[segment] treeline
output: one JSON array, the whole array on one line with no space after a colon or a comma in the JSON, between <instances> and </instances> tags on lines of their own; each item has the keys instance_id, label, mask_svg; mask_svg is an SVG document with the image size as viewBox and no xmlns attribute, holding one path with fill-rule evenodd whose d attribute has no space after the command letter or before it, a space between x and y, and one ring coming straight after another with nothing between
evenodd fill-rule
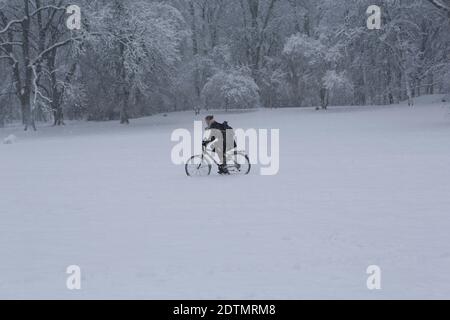
<instances>
[{"instance_id":1,"label":"treeline","mask_svg":"<svg viewBox=\"0 0 450 320\"><path fill-rule=\"evenodd\" d=\"M308 107L326 108L331 105L394 104L424 94L450 92L450 35L450 0L375 1L371 0L185 0L150 1L142 0L0 0L0 125L21 119L27 129L36 127L36 121L51 121L56 125L63 125L65 119L118 120L125 124L132 118L173 111L205 108ZM375 4L382 8L381 30L369 30L366 24L368 7ZM81 30L69 30L67 7L75 4L81 8Z\"/></svg>"}]
</instances>

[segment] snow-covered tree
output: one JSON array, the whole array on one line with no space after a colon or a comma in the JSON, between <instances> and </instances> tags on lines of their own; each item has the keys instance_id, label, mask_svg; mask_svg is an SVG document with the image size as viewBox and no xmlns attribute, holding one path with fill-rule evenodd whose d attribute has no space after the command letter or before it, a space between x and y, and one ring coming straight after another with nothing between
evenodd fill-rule
<instances>
[{"instance_id":1,"label":"snow-covered tree","mask_svg":"<svg viewBox=\"0 0 450 320\"><path fill-rule=\"evenodd\" d=\"M60 51L82 39L63 25L68 3L66 0L50 0L46 1L38 0L24 0L18 1L4 0L0 8L0 60L5 60L9 62L13 79L15 93L20 103L23 121L26 130L30 127L36 130L35 119L36 113L40 107L50 108L58 103L53 94L56 83L66 81L56 70L62 65L57 64Z\"/></svg>"},{"instance_id":2,"label":"snow-covered tree","mask_svg":"<svg viewBox=\"0 0 450 320\"><path fill-rule=\"evenodd\" d=\"M323 86L326 90L326 96L325 98L326 104L321 106L326 109L330 102L330 100L342 98L338 101L346 101L345 97L346 98L353 94L353 85L348 77L344 72L338 73L333 70L328 70L322 80Z\"/></svg>"},{"instance_id":3,"label":"snow-covered tree","mask_svg":"<svg viewBox=\"0 0 450 320\"><path fill-rule=\"evenodd\" d=\"M248 70L240 73L247 80L245 88L257 87L258 94L260 103L249 102L266 107L313 106L324 108L337 104L391 104L406 100L413 104L414 97L426 94L447 93L449 89L450 58L448 54L450 46L450 0L414 0L404 1L358 0L129 0L0 0L0 119L4 122L21 118L27 127L35 127L35 120L53 120L55 125L64 124L64 117L97 120L119 120L127 124L130 118L177 110L191 110L199 107L206 95L213 105L225 107L236 102L223 100L226 96L218 88L221 79L238 78L236 70ZM82 30L70 31L66 26L66 7L70 4L80 5L82 12ZM366 25L367 9L371 4L382 7L381 30L369 30ZM247 100L240 98L240 105L248 104ZM220 93L215 96L206 89Z\"/></svg>"},{"instance_id":4,"label":"snow-covered tree","mask_svg":"<svg viewBox=\"0 0 450 320\"><path fill-rule=\"evenodd\" d=\"M241 71L222 72L222 71L211 77L202 90L202 97L206 108L218 108L227 110L232 109L242 109L259 107L260 101L259 88L251 76Z\"/></svg>"},{"instance_id":5,"label":"snow-covered tree","mask_svg":"<svg viewBox=\"0 0 450 320\"><path fill-rule=\"evenodd\" d=\"M111 77L111 88L115 94L114 99L117 103L121 123L129 123L131 99L157 92L167 96L167 87L170 87L177 64L180 60L180 43L186 36L184 19L178 10L167 4L157 2L113 0L103 2L105 9L103 15L96 23L95 28L99 36L94 41L95 47L102 66ZM103 56L108 53L107 59Z\"/></svg>"},{"instance_id":6,"label":"snow-covered tree","mask_svg":"<svg viewBox=\"0 0 450 320\"><path fill-rule=\"evenodd\" d=\"M317 85L317 73L319 69L324 62L325 48L320 41L303 34L296 34L288 38L282 53L285 64L287 79L292 91L292 104L295 106L301 106L303 101L305 101L302 95L306 93L306 88L310 85Z\"/></svg>"}]
</instances>

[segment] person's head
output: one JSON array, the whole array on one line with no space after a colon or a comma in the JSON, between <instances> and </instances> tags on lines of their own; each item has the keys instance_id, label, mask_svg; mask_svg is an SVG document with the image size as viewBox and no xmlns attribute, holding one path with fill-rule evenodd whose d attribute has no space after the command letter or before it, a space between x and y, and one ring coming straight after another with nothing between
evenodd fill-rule
<instances>
[{"instance_id":1,"label":"person's head","mask_svg":"<svg viewBox=\"0 0 450 320\"><path fill-rule=\"evenodd\" d=\"M207 116L205 119L206 125L207 123L208 127L212 125L215 121L214 116L210 115L211 116Z\"/></svg>"}]
</instances>

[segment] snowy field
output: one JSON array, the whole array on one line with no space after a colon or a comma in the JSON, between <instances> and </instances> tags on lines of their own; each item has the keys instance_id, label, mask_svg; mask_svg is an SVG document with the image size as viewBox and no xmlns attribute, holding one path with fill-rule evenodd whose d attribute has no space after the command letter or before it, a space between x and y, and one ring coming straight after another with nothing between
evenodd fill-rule
<instances>
[{"instance_id":1,"label":"snowy field","mask_svg":"<svg viewBox=\"0 0 450 320\"><path fill-rule=\"evenodd\" d=\"M83 298L252 299L354 298L365 299L398 298L450 298L450 108L446 107L435 97L419 99L414 109L403 105L391 107L342 107L320 112L309 109L265 110L240 114L216 114L218 120L228 120L232 126L246 128L279 128L281 137L281 168L278 176L260 176L256 167L251 176L191 179L185 176L184 168L171 164L171 132L177 128L193 128L193 113L178 113L136 120L128 128L115 123L70 123L64 128L41 127L37 133L25 133L19 128L0 129L1 141L11 133L19 137L16 143L0 146L0 298L46 298L79 299ZM82 291L69 291L66 287L66 267L78 264L82 269ZM367 267L374 264L382 268L382 291L369 291L366 286Z\"/></svg>"}]
</instances>

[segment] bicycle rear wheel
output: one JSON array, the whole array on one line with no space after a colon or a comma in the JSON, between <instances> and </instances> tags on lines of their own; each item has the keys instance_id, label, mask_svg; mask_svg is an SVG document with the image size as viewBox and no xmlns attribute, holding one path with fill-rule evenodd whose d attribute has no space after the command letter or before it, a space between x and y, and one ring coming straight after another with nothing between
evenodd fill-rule
<instances>
[{"instance_id":1,"label":"bicycle rear wheel","mask_svg":"<svg viewBox=\"0 0 450 320\"><path fill-rule=\"evenodd\" d=\"M229 158L227 162L228 162L228 170L230 174L241 175L247 175L250 173L251 169L251 164L249 158L246 154L239 152L237 152L232 155Z\"/></svg>"},{"instance_id":2,"label":"bicycle rear wheel","mask_svg":"<svg viewBox=\"0 0 450 320\"><path fill-rule=\"evenodd\" d=\"M192 156L188 161L185 166L185 170L187 175L191 177L196 177L209 176L211 172L212 168L212 165L202 156Z\"/></svg>"}]
</instances>

